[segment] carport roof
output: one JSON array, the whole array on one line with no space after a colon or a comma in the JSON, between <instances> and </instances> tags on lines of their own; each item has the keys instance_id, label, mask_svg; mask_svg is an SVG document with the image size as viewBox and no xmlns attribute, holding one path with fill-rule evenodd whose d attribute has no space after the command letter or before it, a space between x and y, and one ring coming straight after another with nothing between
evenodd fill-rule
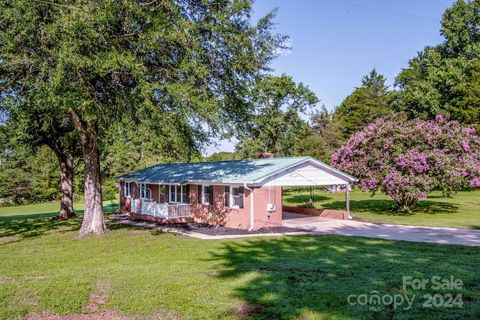
<instances>
[{"instance_id":1,"label":"carport roof","mask_svg":"<svg viewBox=\"0 0 480 320\"><path fill-rule=\"evenodd\" d=\"M339 170L325 164L311 157L286 157L282 158L277 158L246 160L238 160L207 162L177 163L167 164L158 164L148 168L123 175L117 178L121 181L132 181L140 183L181 184L189 182L192 183L243 183L254 184L272 175L307 161L312 161L333 171L344 177L346 181L355 181L355 178Z\"/></svg>"}]
</instances>

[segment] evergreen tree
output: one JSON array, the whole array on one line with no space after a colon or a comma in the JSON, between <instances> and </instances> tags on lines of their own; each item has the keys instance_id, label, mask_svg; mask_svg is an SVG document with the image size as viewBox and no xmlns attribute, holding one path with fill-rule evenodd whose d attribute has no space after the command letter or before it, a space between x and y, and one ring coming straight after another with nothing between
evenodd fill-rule
<instances>
[{"instance_id":1,"label":"evergreen tree","mask_svg":"<svg viewBox=\"0 0 480 320\"><path fill-rule=\"evenodd\" d=\"M341 132L338 123L334 117L334 112L329 112L323 105L322 108L313 113L310 118L310 125L313 135L304 139L304 144L310 142L310 144L316 144L315 151L306 154L313 156L327 163L330 163L332 154L341 146L344 141L342 138Z\"/></svg>"},{"instance_id":2,"label":"evergreen tree","mask_svg":"<svg viewBox=\"0 0 480 320\"><path fill-rule=\"evenodd\" d=\"M356 88L353 93L346 97L336 110L334 116L335 120L338 124L343 139L348 138L353 133L363 129L366 125L391 112L392 93L386 84L385 76L378 74L374 68L370 73L362 78L361 86Z\"/></svg>"}]
</instances>

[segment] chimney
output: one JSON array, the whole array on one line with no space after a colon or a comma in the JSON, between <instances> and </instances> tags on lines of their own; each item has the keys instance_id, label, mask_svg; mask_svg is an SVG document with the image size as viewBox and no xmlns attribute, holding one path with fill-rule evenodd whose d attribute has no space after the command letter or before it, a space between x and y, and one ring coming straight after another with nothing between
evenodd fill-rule
<instances>
[{"instance_id":1,"label":"chimney","mask_svg":"<svg viewBox=\"0 0 480 320\"><path fill-rule=\"evenodd\" d=\"M265 152L257 154L257 158L260 159L269 159L274 158L274 157L273 153Z\"/></svg>"}]
</instances>

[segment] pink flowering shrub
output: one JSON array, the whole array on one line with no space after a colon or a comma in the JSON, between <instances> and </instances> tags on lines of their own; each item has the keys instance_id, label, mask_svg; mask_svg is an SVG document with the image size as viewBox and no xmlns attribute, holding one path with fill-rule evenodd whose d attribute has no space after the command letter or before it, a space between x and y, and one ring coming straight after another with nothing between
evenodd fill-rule
<instances>
[{"instance_id":1,"label":"pink flowering shrub","mask_svg":"<svg viewBox=\"0 0 480 320\"><path fill-rule=\"evenodd\" d=\"M428 121L420 119L408 120L403 114L395 114L370 124L361 131L355 134L338 150L332 155L332 165L357 177L362 191L369 191L373 193L379 190L393 198L401 209L413 207L418 199L425 198L427 193L434 189L441 190L447 195L465 188L480 188L480 137L474 127L463 127L456 121L448 121L442 116L437 116L435 120Z\"/></svg>"}]
</instances>

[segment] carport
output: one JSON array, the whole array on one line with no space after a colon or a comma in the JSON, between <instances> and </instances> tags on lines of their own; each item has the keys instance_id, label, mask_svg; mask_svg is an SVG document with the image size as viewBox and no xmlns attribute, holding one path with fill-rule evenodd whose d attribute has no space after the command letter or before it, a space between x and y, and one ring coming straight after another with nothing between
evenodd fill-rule
<instances>
[{"instance_id":1,"label":"carport","mask_svg":"<svg viewBox=\"0 0 480 320\"><path fill-rule=\"evenodd\" d=\"M350 189L352 184L358 180L356 178L337 169L313 158L307 158L304 162L297 164L278 173L271 175L262 182L262 186L301 187L320 187L339 186L343 188L345 195L345 211L348 217L351 218L350 211ZM287 215L284 216L288 219Z\"/></svg>"}]
</instances>

